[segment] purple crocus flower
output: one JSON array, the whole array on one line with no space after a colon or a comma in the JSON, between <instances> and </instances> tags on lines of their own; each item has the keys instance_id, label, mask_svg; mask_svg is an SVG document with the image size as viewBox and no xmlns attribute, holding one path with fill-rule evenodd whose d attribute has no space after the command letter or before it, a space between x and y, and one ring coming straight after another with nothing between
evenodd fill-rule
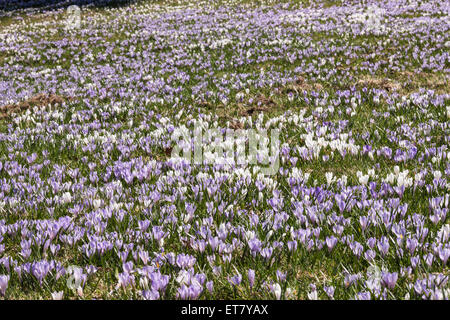
<instances>
[{"instance_id":1,"label":"purple crocus flower","mask_svg":"<svg viewBox=\"0 0 450 320\"><path fill-rule=\"evenodd\" d=\"M119 273L118 277L119 279L116 289L120 288L121 286L124 290L125 289L129 286L134 286L134 275L131 275L125 272L123 273Z\"/></svg>"},{"instance_id":2,"label":"purple crocus flower","mask_svg":"<svg viewBox=\"0 0 450 320\"><path fill-rule=\"evenodd\" d=\"M369 220L367 216L361 216L359 219L359 220L361 227L362 231L364 232L368 225L369 221Z\"/></svg>"},{"instance_id":3,"label":"purple crocus flower","mask_svg":"<svg viewBox=\"0 0 450 320\"><path fill-rule=\"evenodd\" d=\"M288 241L287 244L288 250L291 252L293 252L297 250L298 245L297 241L293 240L295 241Z\"/></svg>"},{"instance_id":4,"label":"purple crocus flower","mask_svg":"<svg viewBox=\"0 0 450 320\"><path fill-rule=\"evenodd\" d=\"M268 246L268 247L263 248L260 253L262 257L263 257L268 260L272 255L274 248L272 246Z\"/></svg>"},{"instance_id":5,"label":"purple crocus flower","mask_svg":"<svg viewBox=\"0 0 450 320\"><path fill-rule=\"evenodd\" d=\"M389 289L393 289L395 287L398 277L398 273L396 272L392 273L386 272L382 272L382 281L383 285Z\"/></svg>"},{"instance_id":6,"label":"purple crocus flower","mask_svg":"<svg viewBox=\"0 0 450 320\"><path fill-rule=\"evenodd\" d=\"M428 253L430 254L427 254L425 258L426 264L430 267L431 267L433 263L434 255L432 253Z\"/></svg>"},{"instance_id":7,"label":"purple crocus flower","mask_svg":"<svg viewBox=\"0 0 450 320\"><path fill-rule=\"evenodd\" d=\"M185 300L189 298L189 288L184 284L182 284L177 290L177 297L180 299Z\"/></svg>"},{"instance_id":8,"label":"purple crocus flower","mask_svg":"<svg viewBox=\"0 0 450 320\"><path fill-rule=\"evenodd\" d=\"M334 294L335 290L334 286L323 286L324 290L330 299L333 299L334 298Z\"/></svg>"},{"instance_id":9,"label":"purple crocus flower","mask_svg":"<svg viewBox=\"0 0 450 320\"><path fill-rule=\"evenodd\" d=\"M1 296L5 296L6 291L8 286L8 284L10 277L7 275L0 275L0 294Z\"/></svg>"},{"instance_id":10,"label":"purple crocus flower","mask_svg":"<svg viewBox=\"0 0 450 320\"><path fill-rule=\"evenodd\" d=\"M131 262L127 262L123 264L123 267L124 273L130 274L133 273L133 262L129 261Z\"/></svg>"},{"instance_id":11,"label":"purple crocus flower","mask_svg":"<svg viewBox=\"0 0 450 320\"><path fill-rule=\"evenodd\" d=\"M338 240L336 237L332 236L326 238L326 243L329 251L330 253L336 244Z\"/></svg>"},{"instance_id":12,"label":"purple crocus flower","mask_svg":"<svg viewBox=\"0 0 450 320\"><path fill-rule=\"evenodd\" d=\"M414 256L416 257L411 257L411 264L412 268L414 268L415 269L419 263L420 261L420 260L419 256Z\"/></svg>"},{"instance_id":13,"label":"purple crocus flower","mask_svg":"<svg viewBox=\"0 0 450 320\"><path fill-rule=\"evenodd\" d=\"M260 240L256 238L254 238L248 241L248 243L249 247L252 252L252 253L256 253L260 252L262 244Z\"/></svg>"},{"instance_id":14,"label":"purple crocus flower","mask_svg":"<svg viewBox=\"0 0 450 320\"><path fill-rule=\"evenodd\" d=\"M183 269L191 268L195 263L196 262L196 258L190 255L183 254L179 254L176 259L176 262L177 266Z\"/></svg>"},{"instance_id":15,"label":"purple crocus flower","mask_svg":"<svg viewBox=\"0 0 450 320\"><path fill-rule=\"evenodd\" d=\"M370 292L359 292L356 297L357 300L369 300L371 299L371 295Z\"/></svg>"},{"instance_id":16,"label":"purple crocus flower","mask_svg":"<svg viewBox=\"0 0 450 320\"><path fill-rule=\"evenodd\" d=\"M206 287L209 293L212 294L213 294L214 286L213 281L209 281L206 283Z\"/></svg>"},{"instance_id":17,"label":"purple crocus flower","mask_svg":"<svg viewBox=\"0 0 450 320\"><path fill-rule=\"evenodd\" d=\"M369 262L373 261L376 255L375 251L371 250L367 250L364 254L365 259Z\"/></svg>"},{"instance_id":18,"label":"purple crocus flower","mask_svg":"<svg viewBox=\"0 0 450 320\"><path fill-rule=\"evenodd\" d=\"M372 250L375 247L376 243L376 239L372 237L367 240L367 244Z\"/></svg>"},{"instance_id":19,"label":"purple crocus flower","mask_svg":"<svg viewBox=\"0 0 450 320\"><path fill-rule=\"evenodd\" d=\"M144 290L142 291L142 295L145 300L158 300L160 297L159 291L151 289L153 290Z\"/></svg>"},{"instance_id":20,"label":"purple crocus flower","mask_svg":"<svg viewBox=\"0 0 450 320\"><path fill-rule=\"evenodd\" d=\"M448 247L444 247L446 248L439 248L438 250L439 254L439 258L442 260L444 267L447 263L447 261L450 255L450 248Z\"/></svg>"},{"instance_id":21,"label":"purple crocus flower","mask_svg":"<svg viewBox=\"0 0 450 320\"><path fill-rule=\"evenodd\" d=\"M287 273L285 272L283 272L279 270L277 270L276 273L277 278L279 282L284 282L286 279Z\"/></svg>"},{"instance_id":22,"label":"purple crocus flower","mask_svg":"<svg viewBox=\"0 0 450 320\"><path fill-rule=\"evenodd\" d=\"M255 271L251 269L249 269L248 274L248 279L250 288L253 288L255 280Z\"/></svg>"},{"instance_id":23,"label":"purple crocus flower","mask_svg":"<svg viewBox=\"0 0 450 320\"><path fill-rule=\"evenodd\" d=\"M188 290L189 294L189 298L192 299L196 299L199 297L203 290L203 287L201 286L197 283L193 283L189 288Z\"/></svg>"},{"instance_id":24,"label":"purple crocus flower","mask_svg":"<svg viewBox=\"0 0 450 320\"><path fill-rule=\"evenodd\" d=\"M388 239L384 236L378 241L377 246L378 248L383 257L388 253L390 245Z\"/></svg>"},{"instance_id":25,"label":"purple crocus flower","mask_svg":"<svg viewBox=\"0 0 450 320\"><path fill-rule=\"evenodd\" d=\"M152 290L159 291L164 291L168 283L170 278L168 275L164 275L162 274L158 271L159 272L154 272L150 274L150 278L152 282L151 286L152 288Z\"/></svg>"},{"instance_id":26,"label":"purple crocus flower","mask_svg":"<svg viewBox=\"0 0 450 320\"><path fill-rule=\"evenodd\" d=\"M229 278L229 282L234 286L236 286L240 285L240 284L242 280L242 275L239 273L237 273L237 274Z\"/></svg>"},{"instance_id":27,"label":"purple crocus flower","mask_svg":"<svg viewBox=\"0 0 450 320\"><path fill-rule=\"evenodd\" d=\"M415 239L411 239L409 237L406 241L406 247L410 252L411 255L413 255L415 250L416 250L417 244L418 246L418 241Z\"/></svg>"}]
</instances>

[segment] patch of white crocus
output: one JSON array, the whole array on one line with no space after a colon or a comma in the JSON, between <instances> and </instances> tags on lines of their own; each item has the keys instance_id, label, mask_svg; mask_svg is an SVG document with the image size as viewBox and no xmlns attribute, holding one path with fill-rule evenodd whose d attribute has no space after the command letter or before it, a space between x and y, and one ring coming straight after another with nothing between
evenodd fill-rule
<instances>
[{"instance_id":1,"label":"patch of white crocus","mask_svg":"<svg viewBox=\"0 0 450 320\"><path fill-rule=\"evenodd\" d=\"M367 10L357 12L349 16L348 21L349 24L360 24L362 27L362 33L379 35L386 34L389 30L383 22L385 13L386 14L385 10L374 5L367 7Z\"/></svg>"},{"instance_id":2,"label":"patch of white crocus","mask_svg":"<svg viewBox=\"0 0 450 320\"><path fill-rule=\"evenodd\" d=\"M386 178L382 180L391 184L393 184L396 180L397 182L397 186L399 187L404 186L405 188L410 187L413 185L414 178L408 176L409 170L400 171L400 169L398 166L394 166L394 172L392 173L387 174ZM415 178L417 179L420 177L416 176Z\"/></svg>"}]
</instances>

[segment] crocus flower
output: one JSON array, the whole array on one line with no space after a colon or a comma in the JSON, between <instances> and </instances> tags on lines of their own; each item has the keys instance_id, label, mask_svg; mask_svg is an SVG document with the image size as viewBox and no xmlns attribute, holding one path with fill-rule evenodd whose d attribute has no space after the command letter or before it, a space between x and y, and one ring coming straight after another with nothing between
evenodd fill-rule
<instances>
[{"instance_id":1,"label":"crocus flower","mask_svg":"<svg viewBox=\"0 0 450 320\"><path fill-rule=\"evenodd\" d=\"M281 287L279 283L276 283L271 286L272 290L272 291L274 294L277 300L280 300L281 299L281 295L282 291Z\"/></svg>"},{"instance_id":2,"label":"crocus flower","mask_svg":"<svg viewBox=\"0 0 450 320\"><path fill-rule=\"evenodd\" d=\"M240 284L242 280L242 275L239 273L237 273L237 274L233 276L230 278L229 279L230 284L234 285L232 286L236 286L240 285Z\"/></svg>"},{"instance_id":3,"label":"crocus flower","mask_svg":"<svg viewBox=\"0 0 450 320\"><path fill-rule=\"evenodd\" d=\"M153 290L144 290L142 291L142 295L145 300L158 300L160 297L159 291L151 289Z\"/></svg>"},{"instance_id":4,"label":"crocus flower","mask_svg":"<svg viewBox=\"0 0 450 320\"><path fill-rule=\"evenodd\" d=\"M8 275L0 275L0 294L1 296L5 296L6 291L8 287L8 283L10 278Z\"/></svg>"},{"instance_id":5,"label":"crocus flower","mask_svg":"<svg viewBox=\"0 0 450 320\"><path fill-rule=\"evenodd\" d=\"M338 240L336 237L332 236L326 238L326 243L329 251L330 253L336 244Z\"/></svg>"},{"instance_id":6,"label":"crocus flower","mask_svg":"<svg viewBox=\"0 0 450 320\"><path fill-rule=\"evenodd\" d=\"M393 289L395 287L398 277L398 273L396 272L392 273L386 272L382 272L382 281L383 285L389 289Z\"/></svg>"},{"instance_id":7,"label":"crocus flower","mask_svg":"<svg viewBox=\"0 0 450 320\"><path fill-rule=\"evenodd\" d=\"M324 290L330 299L333 299L334 298L334 294L335 290L334 286L324 286Z\"/></svg>"},{"instance_id":8,"label":"crocus flower","mask_svg":"<svg viewBox=\"0 0 450 320\"><path fill-rule=\"evenodd\" d=\"M51 295L53 300L62 300L63 298L63 291L58 291L60 292L53 292Z\"/></svg>"},{"instance_id":9,"label":"crocus flower","mask_svg":"<svg viewBox=\"0 0 450 320\"><path fill-rule=\"evenodd\" d=\"M213 281L209 281L206 283L206 287L209 293L212 294L213 294L214 286Z\"/></svg>"},{"instance_id":10,"label":"crocus flower","mask_svg":"<svg viewBox=\"0 0 450 320\"><path fill-rule=\"evenodd\" d=\"M249 269L248 274L248 279L250 288L253 288L255 280L255 271L251 269Z\"/></svg>"}]
</instances>

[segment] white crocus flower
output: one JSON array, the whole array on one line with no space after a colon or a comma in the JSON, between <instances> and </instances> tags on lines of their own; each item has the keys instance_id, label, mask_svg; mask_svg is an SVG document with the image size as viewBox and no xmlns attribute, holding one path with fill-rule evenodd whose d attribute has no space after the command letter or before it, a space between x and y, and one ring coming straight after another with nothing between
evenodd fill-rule
<instances>
[{"instance_id":1,"label":"white crocus flower","mask_svg":"<svg viewBox=\"0 0 450 320\"><path fill-rule=\"evenodd\" d=\"M325 173L325 174L327 182L328 187L329 186L335 181L335 177L334 177L332 172L329 172Z\"/></svg>"},{"instance_id":2,"label":"white crocus flower","mask_svg":"<svg viewBox=\"0 0 450 320\"><path fill-rule=\"evenodd\" d=\"M281 288L280 284L276 283L277 284L273 285L273 291L275 295L277 300L280 300L281 298Z\"/></svg>"}]
</instances>

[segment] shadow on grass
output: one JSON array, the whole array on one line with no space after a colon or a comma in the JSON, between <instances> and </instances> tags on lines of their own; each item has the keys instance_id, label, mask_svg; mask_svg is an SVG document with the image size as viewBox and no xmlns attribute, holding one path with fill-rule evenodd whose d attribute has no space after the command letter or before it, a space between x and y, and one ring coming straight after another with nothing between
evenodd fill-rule
<instances>
[{"instance_id":1,"label":"shadow on grass","mask_svg":"<svg viewBox=\"0 0 450 320\"><path fill-rule=\"evenodd\" d=\"M67 7L73 5L84 6L88 5L98 7L115 7L127 5L137 1L135 0L0 0L0 12L9 12L22 9L27 9L50 10L57 9Z\"/></svg>"}]
</instances>

